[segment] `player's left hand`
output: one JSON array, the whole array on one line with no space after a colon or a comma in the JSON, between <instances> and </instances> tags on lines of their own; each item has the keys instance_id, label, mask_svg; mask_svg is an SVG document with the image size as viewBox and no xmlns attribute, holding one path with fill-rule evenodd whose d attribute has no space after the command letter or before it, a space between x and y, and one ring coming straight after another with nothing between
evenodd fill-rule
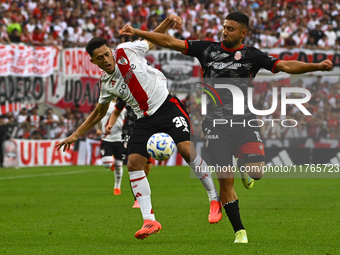
<instances>
[{"instance_id":1,"label":"player's left hand","mask_svg":"<svg viewBox=\"0 0 340 255\"><path fill-rule=\"evenodd\" d=\"M135 34L135 30L132 26L128 25L125 25L122 30L122 35L127 36L134 36Z\"/></svg>"},{"instance_id":2,"label":"player's left hand","mask_svg":"<svg viewBox=\"0 0 340 255\"><path fill-rule=\"evenodd\" d=\"M325 60L319 63L320 69L320 71L331 71L333 68L333 63L328 59Z\"/></svg>"}]
</instances>

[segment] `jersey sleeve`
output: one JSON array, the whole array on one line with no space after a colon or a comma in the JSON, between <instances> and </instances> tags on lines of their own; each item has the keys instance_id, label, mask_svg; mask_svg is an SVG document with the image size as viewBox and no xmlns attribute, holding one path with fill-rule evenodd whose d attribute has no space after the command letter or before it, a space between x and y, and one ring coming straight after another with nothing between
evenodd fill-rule
<instances>
[{"instance_id":1,"label":"jersey sleeve","mask_svg":"<svg viewBox=\"0 0 340 255\"><path fill-rule=\"evenodd\" d=\"M274 57L255 48L253 48L254 50L254 52L252 52L253 57L256 64L257 65L261 68L263 68L270 71L274 73L276 73L275 68L277 64L277 63L281 60Z\"/></svg>"},{"instance_id":2,"label":"jersey sleeve","mask_svg":"<svg viewBox=\"0 0 340 255\"><path fill-rule=\"evenodd\" d=\"M183 54L195 57L197 57L202 54L202 52L212 43L208 41L201 41L185 40L186 48L186 50Z\"/></svg>"},{"instance_id":3,"label":"jersey sleeve","mask_svg":"<svg viewBox=\"0 0 340 255\"><path fill-rule=\"evenodd\" d=\"M202 64L202 60L203 62L205 57L206 59L206 54L204 54L204 53L211 44L211 42L209 41L201 41L185 40L186 47L186 51L182 53L189 56L196 57Z\"/></svg>"},{"instance_id":4,"label":"jersey sleeve","mask_svg":"<svg viewBox=\"0 0 340 255\"><path fill-rule=\"evenodd\" d=\"M100 82L100 93L98 103L101 104L105 104L111 102L114 98L115 100L116 96L108 92L102 84Z\"/></svg>"},{"instance_id":5,"label":"jersey sleeve","mask_svg":"<svg viewBox=\"0 0 340 255\"><path fill-rule=\"evenodd\" d=\"M149 49L149 44L144 40L137 40L133 42L129 42L123 43L118 45L117 49L121 48L125 48L130 49L136 52L140 55L142 55L146 53Z\"/></svg>"}]
</instances>

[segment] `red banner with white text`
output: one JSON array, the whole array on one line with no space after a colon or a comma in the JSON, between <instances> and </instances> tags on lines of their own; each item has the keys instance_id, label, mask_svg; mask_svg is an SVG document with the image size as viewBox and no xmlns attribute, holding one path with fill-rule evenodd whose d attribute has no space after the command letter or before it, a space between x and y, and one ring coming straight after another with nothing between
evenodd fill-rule
<instances>
[{"instance_id":1,"label":"red banner with white text","mask_svg":"<svg viewBox=\"0 0 340 255\"><path fill-rule=\"evenodd\" d=\"M61 150L58 151L55 145L62 140L29 140L13 139L16 146L17 151L18 167L39 166L66 165L72 165L77 155L73 150L73 146L71 146L71 149L64 152Z\"/></svg>"}]
</instances>

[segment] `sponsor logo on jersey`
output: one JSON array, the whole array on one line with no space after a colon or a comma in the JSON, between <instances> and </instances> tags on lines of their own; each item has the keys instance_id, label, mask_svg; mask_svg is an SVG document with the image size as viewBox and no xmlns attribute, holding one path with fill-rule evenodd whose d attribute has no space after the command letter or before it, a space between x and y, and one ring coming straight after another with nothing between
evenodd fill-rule
<instances>
[{"instance_id":1,"label":"sponsor logo on jersey","mask_svg":"<svg viewBox=\"0 0 340 255\"><path fill-rule=\"evenodd\" d=\"M217 135L206 135L205 138L206 139L212 140L219 139L219 136Z\"/></svg>"},{"instance_id":2,"label":"sponsor logo on jersey","mask_svg":"<svg viewBox=\"0 0 340 255\"><path fill-rule=\"evenodd\" d=\"M242 55L240 51L237 51L234 56L235 60L237 60L237 61L241 59Z\"/></svg>"},{"instance_id":3,"label":"sponsor logo on jersey","mask_svg":"<svg viewBox=\"0 0 340 255\"><path fill-rule=\"evenodd\" d=\"M213 62L215 61L207 63L207 67L208 67L212 66L214 69L218 69L219 70L227 68L230 69L239 69L237 68L241 67L241 63L234 63L231 61L225 63L223 62Z\"/></svg>"},{"instance_id":4,"label":"sponsor logo on jersey","mask_svg":"<svg viewBox=\"0 0 340 255\"><path fill-rule=\"evenodd\" d=\"M128 61L122 56L120 56L117 62L119 63L117 64L123 65L127 65L128 63Z\"/></svg>"},{"instance_id":5,"label":"sponsor logo on jersey","mask_svg":"<svg viewBox=\"0 0 340 255\"><path fill-rule=\"evenodd\" d=\"M217 52L211 52L210 55L212 57L214 57L220 53L220 51L215 51Z\"/></svg>"},{"instance_id":6,"label":"sponsor logo on jersey","mask_svg":"<svg viewBox=\"0 0 340 255\"><path fill-rule=\"evenodd\" d=\"M115 80L111 80L112 88L113 88L116 82Z\"/></svg>"},{"instance_id":7,"label":"sponsor logo on jersey","mask_svg":"<svg viewBox=\"0 0 340 255\"><path fill-rule=\"evenodd\" d=\"M226 58L229 57L230 54L224 53L220 54L221 59L222 58Z\"/></svg>"},{"instance_id":8,"label":"sponsor logo on jersey","mask_svg":"<svg viewBox=\"0 0 340 255\"><path fill-rule=\"evenodd\" d=\"M207 67L208 67L212 66L215 69L223 69L232 64L232 61L226 63L222 62L213 62L215 61L207 63Z\"/></svg>"}]
</instances>

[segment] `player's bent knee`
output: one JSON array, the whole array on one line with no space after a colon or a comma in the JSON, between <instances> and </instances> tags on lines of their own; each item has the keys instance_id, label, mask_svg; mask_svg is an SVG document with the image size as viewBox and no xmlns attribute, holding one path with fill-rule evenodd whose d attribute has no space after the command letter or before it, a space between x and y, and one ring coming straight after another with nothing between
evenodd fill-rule
<instances>
[{"instance_id":1,"label":"player's bent knee","mask_svg":"<svg viewBox=\"0 0 340 255\"><path fill-rule=\"evenodd\" d=\"M102 165L106 168L111 168L113 164L114 163L113 158L112 156L104 156L102 159Z\"/></svg>"},{"instance_id":2,"label":"player's bent knee","mask_svg":"<svg viewBox=\"0 0 340 255\"><path fill-rule=\"evenodd\" d=\"M188 162L193 162L195 159L197 155L197 154L192 142L190 141L185 141L178 143L177 146L178 151L187 163Z\"/></svg>"},{"instance_id":3,"label":"player's bent knee","mask_svg":"<svg viewBox=\"0 0 340 255\"><path fill-rule=\"evenodd\" d=\"M145 165L148 159L138 154L132 154L130 155L129 155L127 167L129 172L134 171L144 170Z\"/></svg>"}]
</instances>

